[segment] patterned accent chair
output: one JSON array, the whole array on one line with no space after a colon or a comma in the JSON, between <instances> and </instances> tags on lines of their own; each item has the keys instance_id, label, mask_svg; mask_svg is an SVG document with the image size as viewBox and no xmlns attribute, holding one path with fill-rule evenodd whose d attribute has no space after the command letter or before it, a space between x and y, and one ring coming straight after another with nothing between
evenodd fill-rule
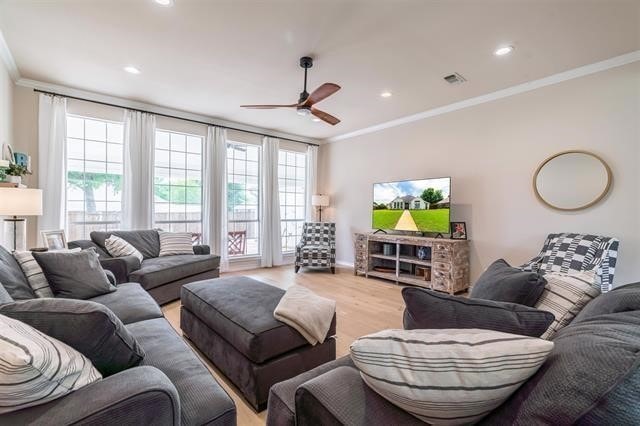
<instances>
[{"instance_id":1,"label":"patterned accent chair","mask_svg":"<svg viewBox=\"0 0 640 426\"><path fill-rule=\"evenodd\" d=\"M301 239L296 248L295 272L297 273L302 266L321 267L326 267L330 268L332 273L335 273L335 223L321 222L304 222Z\"/></svg>"},{"instance_id":2,"label":"patterned accent chair","mask_svg":"<svg viewBox=\"0 0 640 426\"><path fill-rule=\"evenodd\" d=\"M565 233L549 234L539 254L527 263L520 266L524 270L542 272L561 272L566 273L596 270L596 274L602 293L606 292L612 289L619 244L619 240L615 238L585 234Z\"/></svg>"}]
</instances>

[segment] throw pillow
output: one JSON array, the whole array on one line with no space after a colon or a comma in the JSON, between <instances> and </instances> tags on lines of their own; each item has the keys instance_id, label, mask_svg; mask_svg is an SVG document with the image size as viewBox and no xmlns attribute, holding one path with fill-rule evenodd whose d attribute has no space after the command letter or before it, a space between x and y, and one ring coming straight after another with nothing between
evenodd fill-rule
<instances>
[{"instance_id":1,"label":"throw pillow","mask_svg":"<svg viewBox=\"0 0 640 426\"><path fill-rule=\"evenodd\" d=\"M54 400L101 379L100 373L92 366L90 361L81 354L65 344L40 332L28 325L16 320L0 315L0 364L2 368L2 386L0 386L0 414L7 413Z\"/></svg>"},{"instance_id":2,"label":"throw pillow","mask_svg":"<svg viewBox=\"0 0 640 426\"><path fill-rule=\"evenodd\" d=\"M141 263L143 260L143 255L132 245L123 239L115 235L111 235L110 237L105 240L105 247L109 254L114 257L135 256Z\"/></svg>"},{"instance_id":3,"label":"throw pillow","mask_svg":"<svg viewBox=\"0 0 640 426\"><path fill-rule=\"evenodd\" d=\"M517 304L477 299L469 299L413 287L407 287L402 290L402 294L406 307L404 314L404 329L439 329L448 328L467 329L471 328L485 329L534 337L539 337L546 331L554 320L553 314L533 308Z\"/></svg>"},{"instance_id":4,"label":"throw pillow","mask_svg":"<svg viewBox=\"0 0 640 426\"><path fill-rule=\"evenodd\" d=\"M135 339L110 309L99 303L82 300L60 299L33 299L0 306L0 314L16 319L33 327L45 334L63 342L86 356L100 372L105 377L138 365L146 355Z\"/></svg>"},{"instance_id":5,"label":"throw pillow","mask_svg":"<svg viewBox=\"0 0 640 426\"><path fill-rule=\"evenodd\" d=\"M78 252L51 252L33 253L34 258L42 268L47 279L56 297L79 299L87 299L117 290L109 281L99 261L97 253L93 248Z\"/></svg>"},{"instance_id":6,"label":"throw pillow","mask_svg":"<svg viewBox=\"0 0 640 426\"><path fill-rule=\"evenodd\" d=\"M51 289L42 269L35 259L30 251L19 252L13 252L14 257L20 266L25 275L30 286L38 298L49 298L54 297Z\"/></svg>"},{"instance_id":7,"label":"throw pillow","mask_svg":"<svg viewBox=\"0 0 640 426\"><path fill-rule=\"evenodd\" d=\"M574 323L559 331L553 342L555 346L545 363L532 378L528 381L504 404L482 421L488 426L495 425L627 425L638 424L640 391L640 310L597 315L586 322Z\"/></svg>"},{"instance_id":8,"label":"throw pillow","mask_svg":"<svg viewBox=\"0 0 640 426\"><path fill-rule=\"evenodd\" d=\"M395 405L424 421L430 423L456 425L476 422L501 404L531 376L537 371L553 348L553 343L540 339L486 330L470 329L466 330L446 329L442 330L387 330L357 339L351 346L351 357L366 384L376 392Z\"/></svg>"},{"instance_id":9,"label":"throw pillow","mask_svg":"<svg viewBox=\"0 0 640 426\"><path fill-rule=\"evenodd\" d=\"M542 276L536 272L529 272L516 268L510 266L503 258L492 263L483 274L478 279L472 288L469 297L474 298L505 302L521 304L527 306L534 306L542 294L544 290L546 282Z\"/></svg>"},{"instance_id":10,"label":"throw pillow","mask_svg":"<svg viewBox=\"0 0 640 426\"><path fill-rule=\"evenodd\" d=\"M629 311L640 311L640 283L635 283L622 286L615 288L611 291L603 294L597 297L586 305L578 314L572 322L572 324L588 320L594 317L604 314L610 314Z\"/></svg>"},{"instance_id":11,"label":"throw pillow","mask_svg":"<svg viewBox=\"0 0 640 426\"><path fill-rule=\"evenodd\" d=\"M600 294L600 290L592 285L595 273L594 271L583 272L571 274L555 273L547 273L545 276L547 283L543 294L536 305L537 309L551 312L554 315L555 319L547 331L541 337L545 339L551 339L557 331L569 324L582 309L592 300Z\"/></svg>"},{"instance_id":12,"label":"throw pillow","mask_svg":"<svg viewBox=\"0 0 640 426\"><path fill-rule=\"evenodd\" d=\"M0 281L11 297L16 300L30 299L36 297L27 280L20 266L15 259L14 256L1 245L0 246Z\"/></svg>"},{"instance_id":13,"label":"throw pillow","mask_svg":"<svg viewBox=\"0 0 640 426\"><path fill-rule=\"evenodd\" d=\"M160 250L159 257L165 256L189 254L194 254L192 242L192 235L188 232L170 232L158 231L160 242Z\"/></svg>"}]
</instances>

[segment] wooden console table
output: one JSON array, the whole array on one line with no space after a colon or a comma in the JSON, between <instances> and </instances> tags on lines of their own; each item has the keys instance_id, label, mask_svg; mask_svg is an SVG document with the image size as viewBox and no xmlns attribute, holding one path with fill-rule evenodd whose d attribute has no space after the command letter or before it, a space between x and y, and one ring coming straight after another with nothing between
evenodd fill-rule
<instances>
[{"instance_id":1,"label":"wooden console table","mask_svg":"<svg viewBox=\"0 0 640 426\"><path fill-rule=\"evenodd\" d=\"M419 286L452 294L467 290L469 286L469 245L467 240L454 240L450 239L384 234L359 233L355 235L355 249L354 274L385 279L399 283ZM418 250L421 246L425 255L423 259L418 257Z\"/></svg>"}]
</instances>

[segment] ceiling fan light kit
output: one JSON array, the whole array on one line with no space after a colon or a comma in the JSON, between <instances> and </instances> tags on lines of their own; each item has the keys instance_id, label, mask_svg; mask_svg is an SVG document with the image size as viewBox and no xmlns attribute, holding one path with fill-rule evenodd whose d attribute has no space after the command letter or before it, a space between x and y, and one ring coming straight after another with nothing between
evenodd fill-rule
<instances>
[{"instance_id":1,"label":"ceiling fan light kit","mask_svg":"<svg viewBox=\"0 0 640 426\"><path fill-rule=\"evenodd\" d=\"M304 86L297 103L285 105L278 104L270 105L240 105L244 108L261 109L292 108L296 108L297 115L304 116L312 116L316 117L315 121L321 120L329 124L334 125L338 124L340 120L332 115L320 110L315 107L315 104L325 99L341 89L339 85L332 83L324 83L310 94L307 91L307 77L308 69L313 66L313 58L306 56L300 59L300 65L304 70Z\"/></svg>"}]
</instances>

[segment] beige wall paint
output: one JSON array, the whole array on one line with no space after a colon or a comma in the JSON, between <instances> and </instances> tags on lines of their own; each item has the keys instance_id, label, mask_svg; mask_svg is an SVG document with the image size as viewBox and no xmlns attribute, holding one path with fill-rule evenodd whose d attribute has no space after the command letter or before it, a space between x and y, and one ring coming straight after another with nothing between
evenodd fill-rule
<instances>
[{"instance_id":1,"label":"beige wall paint","mask_svg":"<svg viewBox=\"0 0 640 426\"><path fill-rule=\"evenodd\" d=\"M621 248L615 284L619 285L640 280L640 182L640 64L636 63L466 109L324 146L320 150L321 191L332 196L332 205L326 212L337 224L337 261L353 263L352 233L356 231L371 231L372 183L405 179L452 176L452 220L467 222L471 246L472 280L495 259L504 258L516 266L537 255L546 234L553 232L579 232L609 235L621 238ZM563 213L547 208L537 201L532 190L532 175L538 164L553 153L569 149L586 149L600 155L612 168L615 183L603 202L583 212ZM401 98L394 97L390 102L402 102Z\"/></svg>"}]
</instances>

